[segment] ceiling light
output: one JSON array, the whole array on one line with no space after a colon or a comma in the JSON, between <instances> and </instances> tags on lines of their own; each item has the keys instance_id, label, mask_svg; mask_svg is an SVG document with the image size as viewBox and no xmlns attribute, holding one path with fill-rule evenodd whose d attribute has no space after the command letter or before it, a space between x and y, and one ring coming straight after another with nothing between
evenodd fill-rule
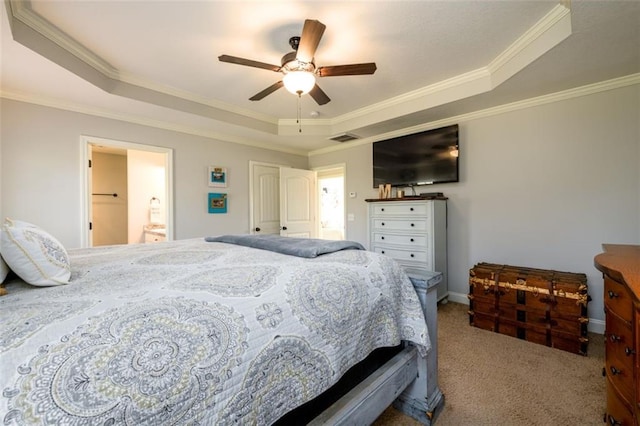
<instances>
[{"instance_id":1,"label":"ceiling light","mask_svg":"<svg viewBox=\"0 0 640 426\"><path fill-rule=\"evenodd\" d=\"M291 71L286 74L283 78L283 82L285 87L290 93L295 94L302 95L306 94L314 88L315 84L315 76L312 72L304 71Z\"/></svg>"}]
</instances>

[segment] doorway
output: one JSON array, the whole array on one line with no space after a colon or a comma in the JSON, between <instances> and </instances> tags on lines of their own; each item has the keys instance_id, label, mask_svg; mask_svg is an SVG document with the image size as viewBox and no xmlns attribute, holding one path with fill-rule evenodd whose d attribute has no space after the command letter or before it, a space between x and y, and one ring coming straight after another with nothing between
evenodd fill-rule
<instances>
[{"instance_id":1,"label":"doorway","mask_svg":"<svg viewBox=\"0 0 640 426\"><path fill-rule=\"evenodd\" d=\"M338 165L320 169L316 169L318 180L318 191L319 221L319 238L330 240L344 240L346 235L345 222L345 169L343 165Z\"/></svg>"},{"instance_id":2,"label":"doorway","mask_svg":"<svg viewBox=\"0 0 640 426\"><path fill-rule=\"evenodd\" d=\"M132 244L150 241L168 240L173 239L173 149L84 136L81 139L81 156L83 177L81 223L82 248L110 244ZM147 238L147 233L154 235L153 239ZM156 236L161 234L165 236L161 240Z\"/></svg>"}]
</instances>

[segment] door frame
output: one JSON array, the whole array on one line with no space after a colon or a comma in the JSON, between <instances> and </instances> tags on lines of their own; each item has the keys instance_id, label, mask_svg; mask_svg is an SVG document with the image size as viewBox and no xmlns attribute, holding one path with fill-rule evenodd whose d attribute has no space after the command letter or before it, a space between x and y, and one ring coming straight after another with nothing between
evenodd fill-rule
<instances>
[{"instance_id":1,"label":"door frame","mask_svg":"<svg viewBox=\"0 0 640 426\"><path fill-rule=\"evenodd\" d=\"M91 145L101 145L121 149L160 153L165 155L165 190L164 199L167 200L166 207L166 240L173 240L174 236L174 217L173 190L174 186L173 181L173 149L169 148L135 143L90 136L80 135L80 159L81 191L80 198L81 202L80 213L80 225L81 247L86 248L91 247L92 239L89 224L91 217L92 206L91 205L92 199L90 195L92 191L91 175L89 171L88 163L91 158Z\"/></svg>"}]
</instances>

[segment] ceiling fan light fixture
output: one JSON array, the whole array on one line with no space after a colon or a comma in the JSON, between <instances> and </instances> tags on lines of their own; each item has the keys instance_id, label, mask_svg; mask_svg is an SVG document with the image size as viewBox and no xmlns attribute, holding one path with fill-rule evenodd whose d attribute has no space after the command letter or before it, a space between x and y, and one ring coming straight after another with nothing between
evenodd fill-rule
<instances>
[{"instance_id":1,"label":"ceiling fan light fixture","mask_svg":"<svg viewBox=\"0 0 640 426\"><path fill-rule=\"evenodd\" d=\"M290 71L284 75L283 80L284 86L290 93L294 94L303 95L308 93L312 90L315 85L316 80L315 76L312 72L304 71Z\"/></svg>"}]
</instances>

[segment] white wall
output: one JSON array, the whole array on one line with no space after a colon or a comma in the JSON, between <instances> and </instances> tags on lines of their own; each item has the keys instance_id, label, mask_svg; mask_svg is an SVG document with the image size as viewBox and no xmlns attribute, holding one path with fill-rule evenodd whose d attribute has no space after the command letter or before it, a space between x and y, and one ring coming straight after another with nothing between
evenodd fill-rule
<instances>
[{"instance_id":1,"label":"white wall","mask_svg":"<svg viewBox=\"0 0 640 426\"><path fill-rule=\"evenodd\" d=\"M448 227L449 289L461 296L468 294L468 271L476 262L490 262L586 273L593 301L589 306L590 318L603 319L602 276L593 266L593 257L601 251L601 243L640 243L640 85L628 87L519 110L460 123L460 182L426 187L422 192L441 191L448 197ZM346 191L358 191L358 199L347 199L347 212L356 215L356 222L347 222L348 238L366 243L366 198L377 198L377 191L372 188L371 144L347 150L310 157L310 168L340 162L346 163L347 175Z\"/></svg>"},{"instance_id":2,"label":"white wall","mask_svg":"<svg viewBox=\"0 0 640 426\"><path fill-rule=\"evenodd\" d=\"M82 135L170 148L174 148L174 198L175 238L180 239L225 233L247 233L249 229L249 160L283 164L299 168L307 168L307 158L289 154L230 143L88 115L4 99L0 99L0 148L1 152L0 177L2 199L0 217L12 217L34 223L49 231L68 248L81 246L80 223L81 183L81 146L80 139ZM207 195L210 190L207 183L207 169L209 165L226 166L229 174L229 187L224 188L229 195L229 209L227 214L209 214L207 208Z\"/></svg>"}]
</instances>

